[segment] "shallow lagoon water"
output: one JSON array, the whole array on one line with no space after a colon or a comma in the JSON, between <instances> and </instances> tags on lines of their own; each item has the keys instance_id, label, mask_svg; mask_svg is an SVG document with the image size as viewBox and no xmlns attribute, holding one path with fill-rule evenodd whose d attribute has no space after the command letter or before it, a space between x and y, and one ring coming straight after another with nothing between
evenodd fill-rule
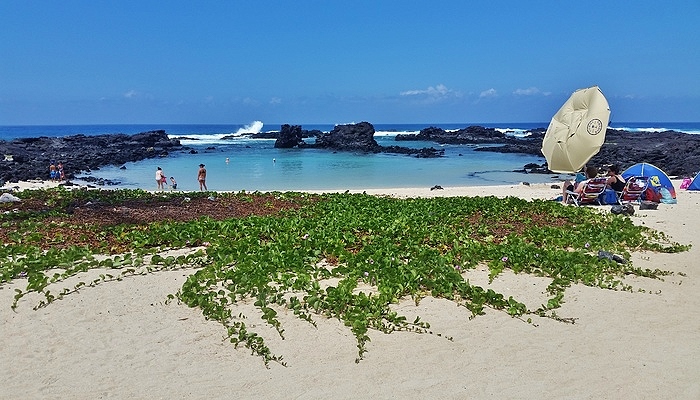
<instances>
[{"instance_id":1,"label":"shallow lagoon water","mask_svg":"<svg viewBox=\"0 0 700 400\"><path fill-rule=\"evenodd\" d=\"M173 153L165 158L145 160L120 166L109 166L90 172L91 176L119 182L115 187L150 189L155 189L155 170L159 165L167 175L175 177L181 190L198 190L197 173L199 163L205 164L208 172L207 185L210 190L240 191L307 190L335 190L396 187L466 186L512 184L524 181L533 183L552 182L552 175L514 173L528 163L544 163L544 158L526 155L477 152L470 146L447 145L441 146L431 142L395 142L391 136L376 137L381 145L397 145L419 148L426 147L443 148L446 156L438 158L417 158L412 156L393 154L362 154L350 152L337 152L319 149L274 149L274 140L264 139L242 139L223 144L188 145L196 150L197 154L182 152Z\"/></svg>"}]
</instances>

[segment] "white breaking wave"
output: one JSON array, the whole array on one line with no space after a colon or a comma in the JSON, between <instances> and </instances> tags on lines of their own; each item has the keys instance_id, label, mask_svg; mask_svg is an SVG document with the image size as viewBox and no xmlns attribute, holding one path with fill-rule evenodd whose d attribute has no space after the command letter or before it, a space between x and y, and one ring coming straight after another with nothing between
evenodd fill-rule
<instances>
[{"instance_id":1,"label":"white breaking wave","mask_svg":"<svg viewBox=\"0 0 700 400\"><path fill-rule=\"evenodd\" d=\"M668 131L678 131L683 132L689 134L700 134L700 130L687 129L677 128L653 127L634 128L628 127L618 127L608 126L612 129L622 130L632 132L637 132L654 133Z\"/></svg>"},{"instance_id":2,"label":"white breaking wave","mask_svg":"<svg viewBox=\"0 0 700 400\"><path fill-rule=\"evenodd\" d=\"M495 128L495 130L499 132L509 136L520 137L526 137L530 133L526 133L527 129L511 128Z\"/></svg>"},{"instance_id":3,"label":"white breaking wave","mask_svg":"<svg viewBox=\"0 0 700 400\"><path fill-rule=\"evenodd\" d=\"M216 134L198 134L196 133L179 135L173 138L178 138L183 145L206 144L215 144L224 142L224 143L234 138L237 139L244 139L253 134L260 133L264 125L262 121L255 121L240 128L236 132Z\"/></svg>"},{"instance_id":4,"label":"white breaking wave","mask_svg":"<svg viewBox=\"0 0 700 400\"><path fill-rule=\"evenodd\" d=\"M234 135L254 134L259 133L262 131L263 126L263 122L261 121L255 121L250 124L238 129L238 130Z\"/></svg>"},{"instance_id":5,"label":"white breaking wave","mask_svg":"<svg viewBox=\"0 0 700 400\"><path fill-rule=\"evenodd\" d=\"M410 134L416 135L420 132L418 131L375 131L374 136L378 136L387 137L395 136L399 134L403 134L412 135Z\"/></svg>"},{"instance_id":6,"label":"white breaking wave","mask_svg":"<svg viewBox=\"0 0 700 400\"><path fill-rule=\"evenodd\" d=\"M526 133L527 129L509 128L495 128L496 131L503 133L509 136L520 137L526 137L530 133ZM374 136L380 136L387 137L396 136L397 134L416 135L420 133L420 131L376 131ZM459 131L459 129L445 129L446 132L455 132Z\"/></svg>"}]
</instances>

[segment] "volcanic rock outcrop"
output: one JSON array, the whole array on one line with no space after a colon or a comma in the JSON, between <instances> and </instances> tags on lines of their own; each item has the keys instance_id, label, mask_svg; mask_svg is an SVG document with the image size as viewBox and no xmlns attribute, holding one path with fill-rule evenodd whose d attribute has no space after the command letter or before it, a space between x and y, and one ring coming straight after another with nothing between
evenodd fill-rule
<instances>
[{"instance_id":1,"label":"volcanic rock outcrop","mask_svg":"<svg viewBox=\"0 0 700 400\"><path fill-rule=\"evenodd\" d=\"M274 146L276 148L284 148L305 147L307 146L303 139L304 137L304 132L300 125L292 125L286 124L281 126L281 129L277 136Z\"/></svg>"},{"instance_id":2,"label":"volcanic rock outcrop","mask_svg":"<svg viewBox=\"0 0 700 400\"><path fill-rule=\"evenodd\" d=\"M373 125L367 121L355 124L336 125L333 130L326 133L318 131L313 131L316 140L314 144L308 144L303 141L303 137L310 136L307 131L302 130L300 126L283 125L274 147L286 148L297 147L308 147L319 148L337 151L349 151L365 153L389 153L411 155L420 158L442 157L445 151L432 148L416 149L398 146L380 146L374 138L375 130Z\"/></svg>"},{"instance_id":3,"label":"volcanic rock outcrop","mask_svg":"<svg viewBox=\"0 0 700 400\"><path fill-rule=\"evenodd\" d=\"M643 162L653 164L671 176L692 176L700 170L700 136L676 131L652 132L631 132L623 130L608 129L606 133L606 139L599 152L589 161L590 165L600 167L615 164L623 170L637 163ZM485 151L505 153L521 153L542 156L541 149L543 135L544 130L538 130L524 138L515 140L500 146L478 147L475 151ZM545 168L543 172L552 173Z\"/></svg>"},{"instance_id":4,"label":"volcanic rock outcrop","mask_svg":"<svg viewBox=\"0 0 700 400\"><path fill-rule=\"evenodd\" d=\"M169 139L164 129L131 135L121 134L110 134L91 136L81 134L56 138L45 137L17 139L10 141L0 141L0 154L7 155L0 163L0 180L12 182L34 179L49 179L49 165L53 162L64 164L66 179L72 179L79 171L89 171L107 165L119 165L149 158L166 157L170 151L183 149L178 139Z\"/></svg>"},{"instance_id":5,"label":"volcanic rock outcrop","mask_svg":"<svg viewBox=\"0 0 700 400\"><path fill-rule=\"evenodd\" d=\"M442 144L489 144L514 142L518 139L505 134L493 128L487 128L480 126L469 126L469 127L454 131L446 131L442 128L432 127L424 128L417 134L399 134L395 137L397 141L433 141Z\"/></svg>"}]
</instances>

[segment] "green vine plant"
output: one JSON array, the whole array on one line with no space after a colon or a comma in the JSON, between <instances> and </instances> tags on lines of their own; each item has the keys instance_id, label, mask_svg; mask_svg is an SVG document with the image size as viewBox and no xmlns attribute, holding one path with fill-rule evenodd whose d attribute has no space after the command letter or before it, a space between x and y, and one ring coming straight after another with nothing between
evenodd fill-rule
<instances>
[{"instance_id":1,"label":"green vine plant","mask_svg":"<svg viewBox=\"0 0 700 400\"><path fill-rule=\"evenodd\" d=\"M55 301L63 299L67 295L78 293L81 288L93 287L107 282L120 281L128 277L144 275L161 271L196 268L204 253L200 249L189 254L175 256L155 254L149 257L140 257L130 253L110 257L87 255L81 260L71 265L65 261L56 265L58 271L50 275L43 273L37 273L27 274L28 282L26 290L16 289L11 307L14 311L18 307L18 303L26 296L33 293L44 296L32 309L36 310L45 307ZM100 273L95 279L87 281L79 281L71 287L65 287L55 294L51 292L50 285L57 284L79 274L93 269L105 269L111 272Z\"/></svg>"},{"instance_id":2,"label":"green vine plant","mask_svg":"<svg viewBox=\"0 0 700 400\"><path fill-rule=\"evenodd\" d=\"M233 346L242 345L261 357L267 367L271 361L286 366L282 357L271 350L261 334L246 323L248 315L238 312L237 305L252 303L260 316L284 340L284 328L277 315L282 310L289 310L298 318L315 326L317 318L337 318L356 336L358 363L368 351L371 330L387 333L398 331L434 334L429 323L418 317L410 321L390 307L407 298L418 304L426 296L448 299L469 310L472 318L483 314L486 307L532 323L533 316L573 323L576 318L557 316L556 311L566 300L566 289L577 283L609 290L633 290L623 282L626 274L661 280L669 271L643 269L597 256L600 249L629 260L631 251L682 252L690 247L670 241L664 234L633 223L629 217L600 213L590 208L564 207L554 202L490 197L464 197L400 199L360 194L246 193L218 194L249 205L263 198L262 209L274 208L277 201L297 205L274 213L259 212L246 216L214 219L206 216L188 221L159 220L145 224L136 222L102 226L94 232L101 245L43 249L38 245L47 239L39 233L38 225L66 226L55 220L90 200L116 205L135 201L160 202L164 197L141 191L112 191L96 194L59 191L22 192L26 201L51 201L50 211L5 213L0 222L16 230L0 250L0 286L19 279L27 279L26 290L17 289L12 308L30 291L44 296L35 309L86 288L167 269L190 268L194 270L180 289L167 298L200 309L205 318L219 322ZM491 281L506 270L550 279L547 303L532 311L516 298L468 282L462 273L479 265L487 265ZM50 286L91 269L109 270L92 281L82 281L55 294L49 291ZM176 257L160 255L168 249L193 247L191 252ZM165 200L183 202L186 194L169 194ZM121 248L128 251L110 255Z\"/></svg>"}]
</instances>

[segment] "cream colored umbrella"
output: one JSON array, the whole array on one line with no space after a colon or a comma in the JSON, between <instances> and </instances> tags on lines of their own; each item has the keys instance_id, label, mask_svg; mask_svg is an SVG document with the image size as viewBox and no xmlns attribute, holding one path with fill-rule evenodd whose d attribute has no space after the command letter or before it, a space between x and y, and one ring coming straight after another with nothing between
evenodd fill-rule
<instances>
[{"instance_id":1,"label":"cream colored umbrella","mask_svg":"<svg viewBox=\"0 0 700 400\"><path fill-rule=\"evenodd\" d=\"M550 170L562 173L571 173L579 171L600 149L605 139L606 130L609 122L610 110L606 99L598 86L576 90L553 117L544 137L541 150L547 161Z\"/></svg>"}]
</instances>

